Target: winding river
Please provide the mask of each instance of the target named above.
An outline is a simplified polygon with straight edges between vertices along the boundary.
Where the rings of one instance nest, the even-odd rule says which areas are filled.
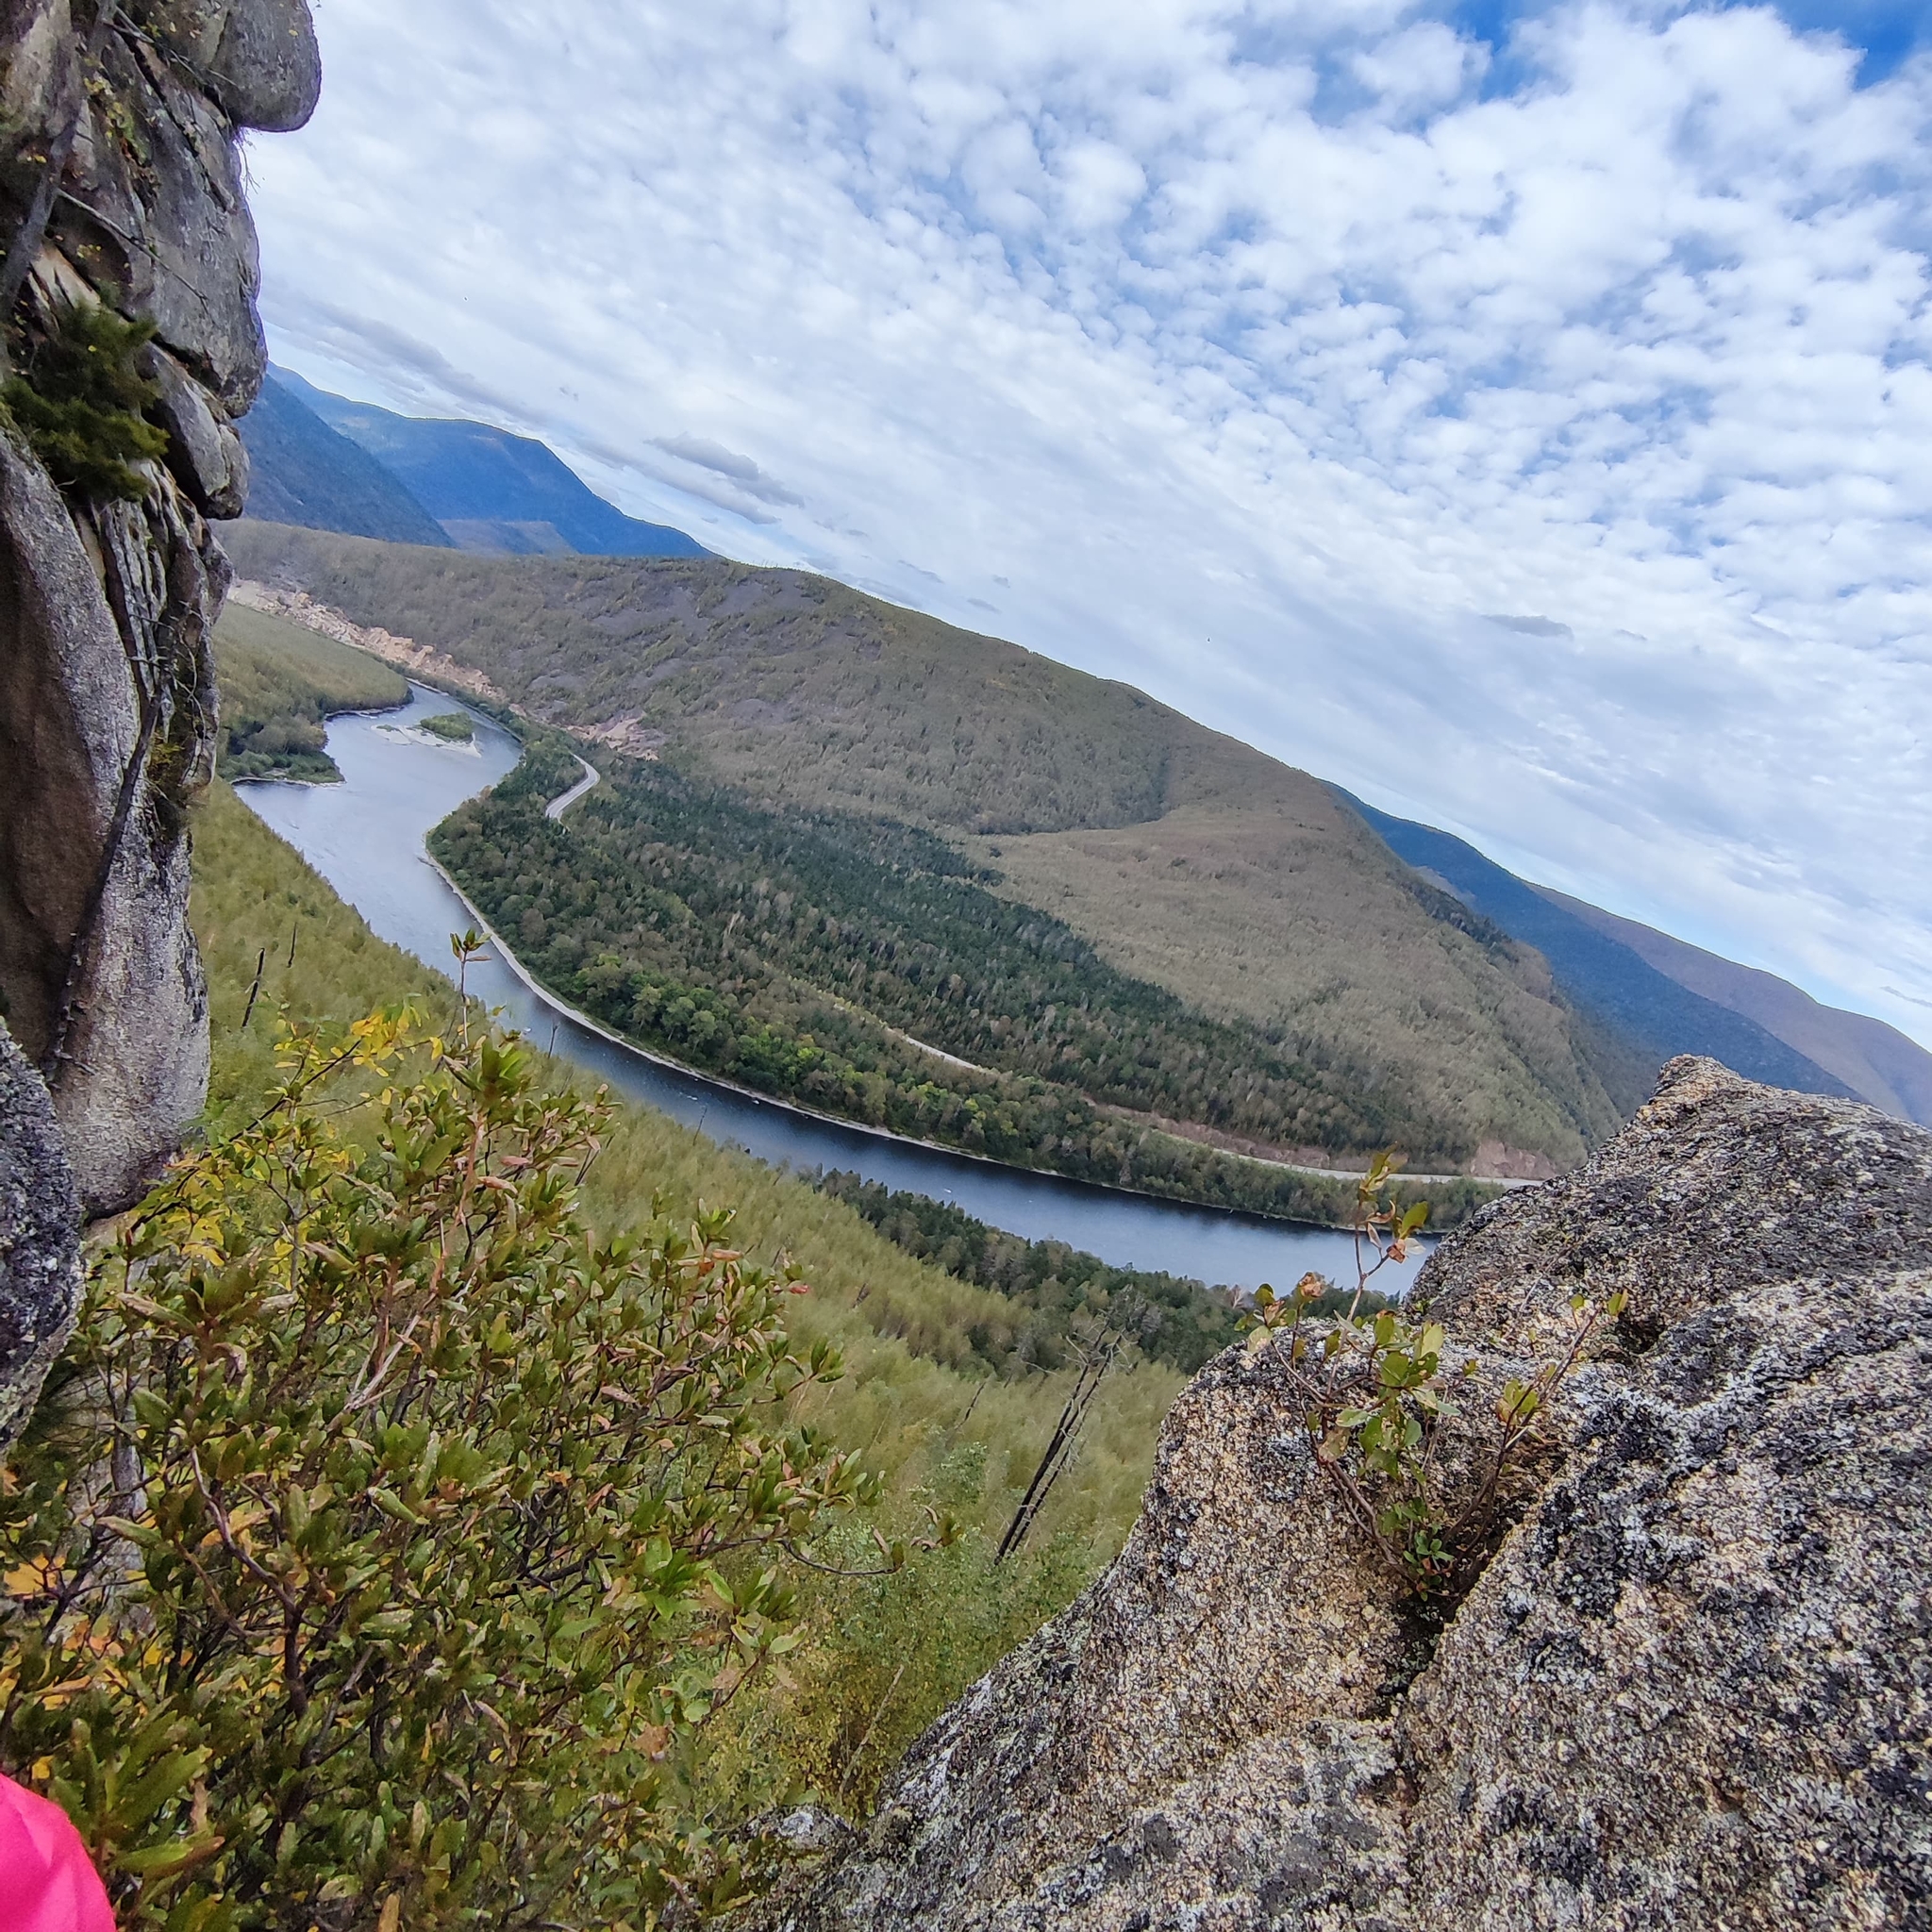
[[[956,1203],[983,1221],[1030,1240],[1058,1239],[1118,1265],[1160,1270],[1218,1284],[1291,1283],[1311,1268],[1339,1280],[1353,1279],[1353,1243],[1336,1231],[1167,1203],[984,1162],[807,1115],[656,1062],[586,1027],[533,991],[493,955],[470,970],[470,988],[535,1042],[573,1060],[628,1100],[657,1108],[721,1142],[793,1170],[855,1169],[868,1179]],[[329,788],[259,782],[237,787],[245,803],[307,858],[381,936],[446,974],[454,971],[448,937],[473,924],[470,913],[425,856],[424,838],[449,811],[509,773],[521,756],[515,739],[475,711],[473,744],[448,745],[411,729],[422,718],[453,708],[444,694],[413,687],[410,704],[399,712],[337,718],[326,743],[346,782]]]

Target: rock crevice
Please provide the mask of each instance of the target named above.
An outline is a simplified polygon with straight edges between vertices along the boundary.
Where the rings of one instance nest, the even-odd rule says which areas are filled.
[[[72,1329],[81,1296],[79,1202],[50,1100],[39,1075],[0,1024],[0,1447],[11,1441],[24,1426],[45,1374]]]

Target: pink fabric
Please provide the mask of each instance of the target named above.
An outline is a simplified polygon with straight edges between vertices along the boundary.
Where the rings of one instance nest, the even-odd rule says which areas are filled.
[[[72,1823],[59,1807],[0,1775],[0,1932],[114,1932],[114,1921],[105,1890]]]

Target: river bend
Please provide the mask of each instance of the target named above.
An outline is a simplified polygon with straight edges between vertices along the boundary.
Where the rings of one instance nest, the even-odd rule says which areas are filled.
[[[660,1064],[583,1026],[531,991],[494,955],[470,969],[470,988],[535,1042],[573,1060],[628,1101],[652,1106],[721,1142],[793,1170],[855,1169],[869,1179],[958,1204],[977,1218],[1029,1240],[1058,1239],[1117,1265],[1160,1270],[1214,1283],[1290,1285],[1311,1268],[1339,1280],[1353,1279],[1353,1242],[1339,1232],[1154,1200],[900,1141],[793,1110]],[[471,914],[425,856],[425,834],[459,805],[509,773],[521,754],[513,737],[474,710],[472,745],[444,744],[410,728],[424,717],[452,708],[449,696],[412,686],[411,703],[396,713],[339,717],[328,725],[327,747],[345,781],[327,788],[259,781],[236,788],[252,809],[291,843],[380,935],[447,974],[454,971],[448,937],[473,924]]]

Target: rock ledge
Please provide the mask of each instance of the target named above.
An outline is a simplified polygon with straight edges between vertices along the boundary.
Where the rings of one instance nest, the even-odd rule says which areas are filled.
[[[766,1924],[791,1932],[1466,1932],[1469,1927],[1932,1927],[1932,1135],[1853,1105],[1754,1088],[1708,1061],[1675,1060],[1636,1122],[1576,1175],[1498,1203],[1436,1255],[1418,1288],[1457,1344],[1498,1367],[1546,1357],[1572,1292],[1629,1291],[1627,1319],[1565,1389],[1542,1486],[1439,1641],[1419,1651],[1396,1586],[1341,1517],[1285,1407],[1277,1365],[1233,1352],[1208,1367],[1169,1416],[1141,1520],[1118,1561],[1072,1608],[991,1673],[914,1745],[868,1828],[767,1906]]]

